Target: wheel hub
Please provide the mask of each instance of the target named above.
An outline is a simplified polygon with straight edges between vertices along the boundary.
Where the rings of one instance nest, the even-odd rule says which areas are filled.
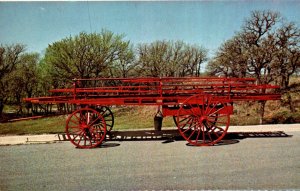
[[[88,125],[84,123],[85,124],[81,124],[81,128],[84,129],[89,129],[89,126]]]
[[[199,119],[199,123],[202,124],[200,123],[205,123],[207,121],[208,117],[206,116],[201,116]]]

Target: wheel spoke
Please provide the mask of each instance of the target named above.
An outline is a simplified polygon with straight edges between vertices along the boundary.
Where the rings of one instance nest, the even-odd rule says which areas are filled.
[[[214,126],[217,127],[214,129],[218,129],[223,132],[224,130],[224,129],[218,126]]]
[[[84,133],[80,135],[80,138],[78,142],[77,143],[79,146],[82,139],[83,136],[85,136],[85,133]]]
[[[70,127],[71,125],[71,124],[76,126],[80,124],[79,120],[78,122],[74,122],[71,118],[70,123]]]
[[[211,132],[209,131],[207,131],[208,137],[211,143],[212,142],[213,142],[211,135]]]
[[[87,108],[83,108],[75,111],[68,117],[66,127],[66,133],[68,137],[71,142],[72,143],[79,148],[92,148],[102,143],[102,142],[105,138],[106,132],[106,123],[104,119],[100,113],[93,109]],[[94,129],[96,128],[95,124],[98,120],[99,122],[99,128]],[[81,121],[77,122],[76,122],[72,119],[76,119]],[[78,116],[79,114],[80,118]]]
[[[190,118],[190,116],[187,116],[187,117],[179,121],[179,123],[180,123]]]
[[[192,127],[193,123],[193,119],[192,118],[192,123],[190,123],[188,128],[182,132],[184,133],[191,129],[193,126]],[[187,124],[189,123],[186,123],[184,127],[180,128],[183,130],[183,129],[186,125]]]
[[[181,107],[191,115],[193,115],[193,111],[192,113],[191,109],[187,108],[186,110],[184,107],[185,106]],[[189,107],[191,107],[190,105]]]
[[[78,126],[69,126],[69,128],[74,129],[80,129],[80,125],[76,125]]]
[[[108,126],[107,131],[111,131],[114,125],[114,117],[112,112],[108,107],[104,106],[100,106],[99,108],[99,105],[96,109],[102,116],[104,119],[106,123],[107,128]],[[101,120],[100,121],[101,123]]]
[[[89,137],[90,145],[91,147],[92,145],[92,141],[91,137]]]
[[[110,113],[105,112],[102,114],[101,115],[105,118],[110,116]],[[106,113],[106,114],[105,115],[105,113]]]
[[[199,109],[198,108],[198,104],[190,104],[189,106],[191,111],[192,111],[193,114],[198,113]]]
[[[215,114],[222,110],[224,107],[218,109],[212,113],[210,113],[210,115]]]
[[[88,124],[88,125],[92,126],[95,122],[101,118],[100,114],[94,121]]]
[[[183,105],[178,111],[177,114],[178,129],[180,133],[187,141],[193,145],[199,146],[206,145],[213,145],[220,141],[225,135],[227,131],[229,124],[230,118],[230,113],[226,111],[226,103],[219,102],[215,101],[212,104],[213,97],[205,97],[202,95],[196,95],[189,98],[181,104]],[[199,101],[199,104],[195,103],[195,102]]]
[[[213,132],[217,137],[218,138],[221,136],[216,132],[214,130]]]
[[[219,121],[207,119],[209,120],[207,121],[213,124],[217,123],[218,124],[222,124],[226,125],[227,123],[227,121]]]
[[[82,110],[80,110],[80,115],[79,113],[80,117],[80,120],[83,121],[83,117]]]
[[[80,132],[80,133],[73,137],[73,141],[75,141],[75,139],[79,136],[85,132],[81,131]]]
[[[81,123],[80,122],[81,120],[79,119],[81,118],[76,115],[72,115],[79,121],[74,121],[74,120],[70,118],[70,121],[75,124]]]
[[[82,132],[82,130],[80,129],[76,131],[71,131],[72,135],[74,135]]]
[[[191,136],[192,137],[196,130],[193,130],[189,137],[186,139],[190,140]]]
[[[213,104],[213,106],[208,113],[207,111],[206,114],[210,114],[217,105],[218,104]],[[208,108],[209,108],[209,107],[208,106]]]
[[[200,133],[201,131],[199,129],[195,142],[197,143],[199,138]]]
[[[192,117],[190,117],[188,121],[186,123],[185,122],[183,127],[180,127],[180,124],[178,124],[178,128],[179,126],[182,130],[190,121],[191,119],[192,121]]]

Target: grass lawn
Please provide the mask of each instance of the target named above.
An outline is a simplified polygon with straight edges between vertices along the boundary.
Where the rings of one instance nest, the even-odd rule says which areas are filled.
[[[154,129],[154,116],[156,112],[157,106],[149,106],[145,107],[137,106],[126,106],[122,107],[115,107],[111,109],[114,114],[114,125],[113,130],[140,129]],[[14,122],[10,123],[0,123],[0,135],[12,135],[35,134],[58,133],[63,133],[65,130],[65,124],[67,116],[65,115],[63,116],[53,117],[31,120]],[[246,104],[234,104],[234,113],[231,117],[230,125],[255,125],[259,123],[259,116],[257,112],[257,103],[250,103]],[[287,109],[280,109],[280,104],[275,102],[269,102],[266,110],[265,119],[275,117],[281,120],[285,117],[286,118],[291,117]],[[176,128],[172,117],[165,117],[163,120],[163,127],[172,127]],[[294,118],[298,120],[297,123],[300,123],[300,111],[294,113]],[[280,121],[277,123],[281,123]]]
[[[64,116],[53,117],[38,119],[30,120],[14,122],[6,123],[0,123],[0,135],[13,135],[34,134],[57,133],[61,133],[65,132],[65,124],[67,117],[66,115]],[[112,110],[114,114],[114,125],[113,130],[139,129],[145,129],[150,128],[154,129],[154,116],[156,112],[156,107],[127,107],[113,108]],[[163,121],[163,127],[175,127],[172,117],[166,117]]]
[[[15,134],[19,135],[28,134],[38,134],[55,133],[59,133],[64,132],[64,122],[66,117],[64,116],[60,116],[58,117],[54,117],[46,118],[31,120],[22,121],[5,123],[1,123],[0,126],[0,134],[5,135]]]

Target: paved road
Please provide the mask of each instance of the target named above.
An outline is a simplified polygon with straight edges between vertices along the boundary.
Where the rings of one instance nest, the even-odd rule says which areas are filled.
[[[274,137],[262,136],[262,138],[252,137],[232,137],[227,141],[235,144],[207,147],[195,147],[187,146],[185,141],[176,141],[170,142],[161,140],[149,141],[134,141],[108,142],[101,148],[86,150],[76,149],[68,142],[49,144],[0,146],[0,190],[142,190],[219,189],[300,189],[300,132],[287,132],[293,137]]]

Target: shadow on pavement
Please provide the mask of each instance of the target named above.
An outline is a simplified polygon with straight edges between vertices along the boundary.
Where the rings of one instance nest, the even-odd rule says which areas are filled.
[[[176,141],[185,141],[183,137],[179,133],[177,129],[170,130],[163,130],[159,131],[151,130],[146,130],[124,131],[113,131],[108,134],[106,140],[99,148],[107,148],[120,146],[120,144],[115,143],[111,143],[108,141],[149,141],[154,140],[152,141],[162,140],[162,144],[167,144],[172,143]],[[292,135],[289,135],[282,131],[271,131],[267,132],[228,132],[226,136],[218,143],[213,146],[218,146],[234,144],[239,143],[241,139],[250,138],[275,138],[292,137]],[[67,137],[63,134],[59,134],[59,140],[63,141],[67,141]],[[187,143],[188,146],[194,146]]]
[[[159,131],[151,130],[129,131],[119,131],[111,132],[111,135],[108,140],[123,141],[140,141],[147,140],[145,141],[154,140],[163,140],[163,144],[171,143],[175,141],[185,141],[184,139],[179,133],[177,129],[173,130],[165,130]],[[247,138],[274,138],[291,137],[291,135],[289,135],[282,131],[274,131],[270,132],[228,132],[226,136],[224,137],[222,141],[215,145],[213,146],[217,146],[233,144],[239,143],[239,139],[240,140]]]
[[[108,148],[120,146],[121,145],[117,143],[113,143],[106,142],[102,143],[99,147],[100,148]]]

